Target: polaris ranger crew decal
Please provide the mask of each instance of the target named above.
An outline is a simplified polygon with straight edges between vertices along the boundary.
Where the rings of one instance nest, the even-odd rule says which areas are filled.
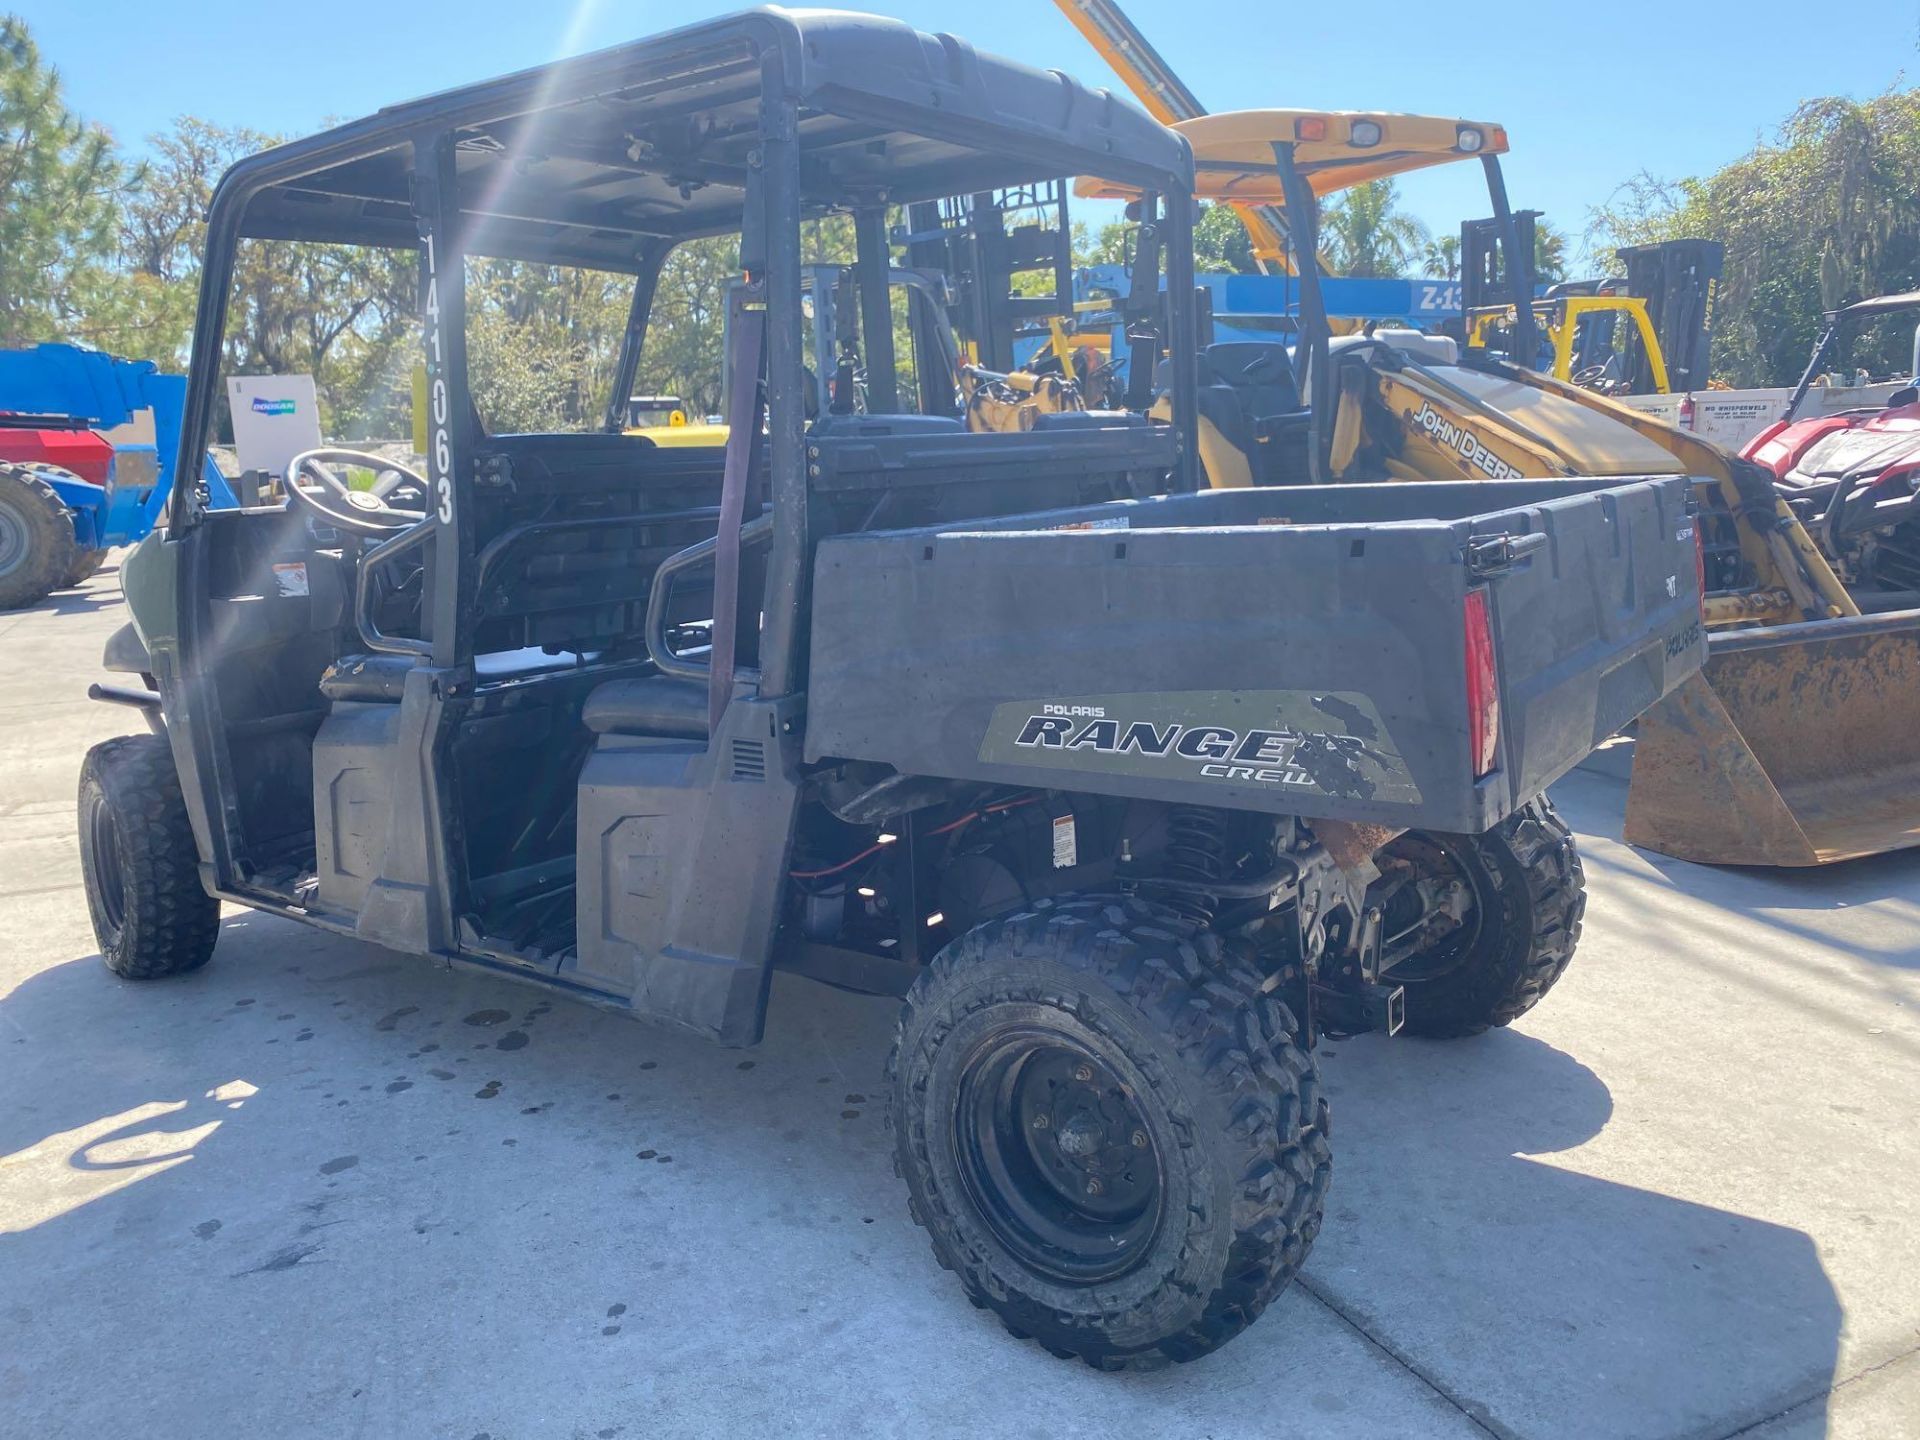
[[[1039,766],[1064,771],[1093,771],[1181,781],[1199,780],[1252,788],[1270,787],[1388,803],[1419,803],[1420,793],[1370,699],[1359,693],[1283,690],[1156,693],[1007,702],[997,706],[980,750],[982,762]]]

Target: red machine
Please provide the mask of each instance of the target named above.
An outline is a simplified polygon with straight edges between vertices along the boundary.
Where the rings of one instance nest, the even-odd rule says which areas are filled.
[[[115,455],[114,447],[89,429],[84,420],[63,416],[0,414],[0,463],[51,466],[96,485],[107,485]]]
[[[0,348],[0,612],[38,604],[53,590],[78,584],[92,574],[111,546],[138,542],[155,527],[171,492],[186,387],[184,377],[161,374],[152,361],[130,361],[100,351],[63,343],[45,343],[16,349]],[[210,456],[201,456],[197,480],[215,507],[232,507],[238,501]],[[130,424],[143,412],[152,413],[153,443],[114,446],[95,432]],[[134,465],[131,481],[126,460],[133,451],[151,455],[150,465]]]
[[[1888,408],[1777,422],[1751,440],[1741,454],[1771,471],[1783,496],[1828,555],[1839,562],[1845,580],[1863,609],[1910,608],[1920,602],[1920,392],[1910,389],[1897,393]]]
[[[1863,611],[1920,607],[1920,389],[1910,385],[1889,396],[1886,406],[1798,418],[1802,404],[1831,357],[1865,319],[1920,310],[1919,292],[1863,300],[1829,313],[1809,363],[1787,407],[1785,417],[1756,435],[1740,453],[1770,471],[1785,499],[1839,570]]]
[[[35,604],[53,589],[76,585],[91,575],[105,557],[98,522],[112,502],[115,449],[79,419],[61,415],[0,412],[0,611]]]

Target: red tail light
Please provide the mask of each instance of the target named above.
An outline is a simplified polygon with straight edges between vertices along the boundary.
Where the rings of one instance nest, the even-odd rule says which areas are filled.
[[[1498,676],[1490,624],[1487,593],[1484,587],[1468,590],[1465,597],[1464,626],[1469,741],[1475,779],[1488,774],[1496,767],[1500,715]]]

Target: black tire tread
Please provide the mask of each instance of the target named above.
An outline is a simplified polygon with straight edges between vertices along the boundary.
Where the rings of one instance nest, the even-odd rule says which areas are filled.
[[[71,515],[50,484],[30,467],[16,464],[0,464],[0,503],[7,503],[23,517],[30,533],[31,548],[25,562],[0,579],[0,610],[23,609],[37,604],[55,590],[65,586],[79,554]]]
[[[99,785],[119,832],[123,874],[125,923],[116,935],[101,916],[87,838],[83,833],[81,844],[89,901],[103,960],[111,971],[125,979],[148,980],[188,973],[208,963],[219,934],[220,906],[202,887],[196,847],[168,740],[163,735],[122,736],[99,743],[88,752],[81,775],[81,824],[86,824],[85,790],[90,782]]]
[[[64,578],[61,588],[75,588],[83,584],[99,570],[109,552],[106,548],[76,550],[75,561]]]
[[[895,1172],[907,1179],[908,1149],[920,1176],[930,1174],[924,1130],[902,1125],[902,1052],[915,1006],[940,1006],[957,978],[1005,953],[1015,958],[1042,954],[1102,984],[1171,1043],[1181,1063],[1222,1105],[1231,1122],[1217,1141],[1230,1150],[1229,1173],[1237,1175],[1229,1261],[1195,1322],[1146,1350],[1118,1352],[1090,1327],[1066,1333],[1054,1312],[1027,1305],[997,1285],[983,1256],[967,1251],[941,1192],[926,1185],[926,1208],[908,1190],[912,1218],[929,1232],[938,1263],[958,1275],[974,1305],[994,1311],[1011,1334],[1103,1370],[1150,1368],[1207,1354],[1251,1324],[1298,1271],[1318,1234],[1331,1170],[1328,1109],[1316,1065],[1300,1041],[1300,1025],[1285,1003],[1262,991],[1261,976],[1208,929],[1132,896],[1044,902],[982,925],[944,948],[917,980],[902,1012],[886,1070],[894,1099],[887,1116],[896,1138]]]
[[[1538,1003],[1566,972],[1578,945],[1586,906],[1584,870],[1570,829],[1544,794],[1482,836],[1457,838],[1472,848],[1495,884],[1524,886],[1524,895],[1512,897],[1523,903],[1527,920],[1524,944],[1516,943],[1505,954],[1484,958],[1444,992],[1410,985],[1407,995],[1407,1033],[1436,1038],[1463,1038],[1512,1023]]]

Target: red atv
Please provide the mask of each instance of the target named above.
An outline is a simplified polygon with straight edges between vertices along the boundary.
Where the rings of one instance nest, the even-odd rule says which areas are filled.
[[[1836,346],[1852,335],[1860,321],[1905,311],[1920,311],[1920,291],[1860,301],[1831,312],[1783,417],[1750,440],[1741,455],[1770,470],[1780,491],[1837,569],[1864,611],[1920,607],[1920,388],[1910,384],[1890,395],[1884,407],[1856,409],[1818,417],[1795,418]]]

